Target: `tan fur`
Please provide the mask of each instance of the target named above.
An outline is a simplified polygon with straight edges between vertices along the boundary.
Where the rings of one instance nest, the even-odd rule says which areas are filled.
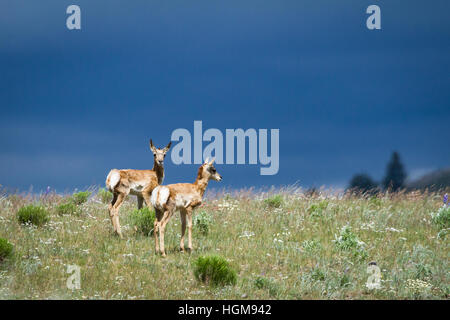
[[[176,210],[180,210],[181,224],[181,233],[180,250],[184,252],[184,238],[186,226],[186,219],[187,217],[188,235],[188,249],[192,251],[192,213],[195,208],[201,205],[203,196],[210,179],[221,181],[222,177],[215,170],[213,166],[213,159],[210,163],[208,160],[199,168],[196,181],[192,184],[186,183],[171,184],[166,186],[170,190],[170,194],[166,203],[155,206],[156,218],[154,226],[155,244],[155,250],[165,256],[164,241],[164,231],[168,222]],[[159,233],[159,242],[158,240]]]
[[[113,194],[113,199],[108,209],[112,224],[115,232],[122,238],[123,238],[119,221],[119,209],[123,202],[129,194],[136,195],[138,202],[138,209],[142,208],[144,200],[148,207],[151,207],[150,197],[154,188],[163,182],[164,176],[164,169],[163,164],[164,158],[170,147],[171,143],[169,143],[164,149],[158,149],[153,146],[152,140],[150,140],[150,148],[154,155],[154,165],[152,170],[143,170],[125,169],[119,170],[115,169],[111,170],[106,179],[106,186]],[[120,174],[120,178],[117,184],[111,189],[110,182],[111,176],[114,171],[118,172]]]

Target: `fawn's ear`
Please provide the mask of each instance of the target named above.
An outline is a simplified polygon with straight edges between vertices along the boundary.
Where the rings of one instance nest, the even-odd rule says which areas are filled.
[[[204,164],[209,164],[209,157],[207,157],[204,162]]]
[[[171,141],[170,141],[167,146],[163,149],[163,152],[166,153],[168,152],[171,146]]]
[[[152,139],[150,139],[150,148],[153,153],[156,153],[156,149],[153,144]]]
[[[210,160],[209,164],[212,165],[214,163],[215,159],[215,157],[214,157]]]

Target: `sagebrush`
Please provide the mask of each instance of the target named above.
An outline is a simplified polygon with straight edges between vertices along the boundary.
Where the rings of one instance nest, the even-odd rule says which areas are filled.
[[[134,210],[130,213],[129,217],[130,225],[138,232],[144,235],[152,235],[153,233],[155,217],[155,213],[153,209],[151,210],[147,207],[142,207],[144,208]]]
[[[91,193],[90,191],[79,191],[81,192],[74,193],[72,196],[73,202],[77,205],[83,204],[83,203],[87,202],[88,198],[90,197]]]
[[[60,204],[56,206],[55,210],[57,214],[62,215],[68,214],[72,215],[76,214],[75,215],[80,213],[80,211],[76,204],[72,202],[68,201]]]
[[[283,199],[282,195],[278,195],[280,194],[276,195],[275,195],[264,200],[264,202],[268,207],[277,208],[281,207],[283,203]]]
[[[194,274],[197,280],[204,283],[214,286],[232,285],[236,283],[237,277],[236,271],[232,268],[226,259],[220,256],[216,255],[211,255],[207,256],[202,256],[198,257],[194,264]]]
[[[194,214],[193,222],[195,229],[205,236],[207,236],[209,232],[210,228],[210,226],[212,223],[212,217],[208,212],[204,211],[200,211],[200,212]]]
[[[0,261],[1,263],[4,259],[9,257],[10,256],[11,256],[13,249],[13,245],[7,240],[3,238],[0,238]]]
[[[19,221],[20,222],[24,224],[30,223],[37,226],[40,226],[44,224],[50,220],[49,214],[47,210],[43,206],[39,205],[28,205],[19,209],[17,213],[17,217]]]

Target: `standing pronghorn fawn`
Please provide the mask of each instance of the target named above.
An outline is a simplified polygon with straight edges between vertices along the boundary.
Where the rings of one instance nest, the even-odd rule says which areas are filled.
[[[144,200],[148,207],[151,207],[150,197],[154,188],[163,182],[164,176],[164,169],[163,165],[164,159],[171,145],[171,141],[166,147],[162,149],[155,148],[150,138],[150,148],[154,155],[154,164],[152,170],[144,170],[124,169],[120,170],[116,169],[112,169],[109,173],[106,180],[106,186],[113,194],[113,198],[111,203],[109,206],[109,213],[114,230],[121,238],[123,238],[119,221],[119,209],[128,194],[137,195],[138,207],[141,210]]]
[[[155,245],[156,253],[160,252],[165,257],[164,240],[164,230],[170,218],[176,210],[180,210],[181,226],[181,233],[180,250],[184,252],[184,238],[186,226],[186,216],[188,224],[188,250],[192,250],[192,211],[201,204],[204,193],[210,179],[221,181],[222,177],[217,172],[213,165],[214,159],[210,161],[207,159],[203,165],[199,168],[196,180],[193,184],[187,183],[181,183],[164,186],[157,186],[154,190],[151,197],[151,203],[155,209],[156,217],[154,225]],[[159,234],[159,243],[158,240],[158,232]]]

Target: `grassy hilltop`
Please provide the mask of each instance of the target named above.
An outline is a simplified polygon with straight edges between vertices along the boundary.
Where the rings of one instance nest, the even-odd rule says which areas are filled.
[[[171,220],[166,231],[166,259],[154,254],[154,237],[148,236],[149,224],[136,211],[136,197],[129,197],[119,211],[125,239],[121,240],[113,234],[107,208],[108,193],[95,193],[89,197],[79,196],[69,198],[50,193],[42,196],[20,195],[0,196],[0,238],[5,238],[13,247],[12,252],[0,260],[0,299],[265,299],[448,299],[450,291],[449,258],[449,225],[448,210],[435,217],[442,204],[442,193],[404,193],[373,196],[351,195],[308,195],[293,188],[266,193],[255,193],[248,191],[210,195],[203,206],[194,212],[193,253],[178,253],[180,234],[180,220],[177,212]],[[217,255],[226,259],[238,275],[235,285],[211,286],[197,280],[194,274],[195,261],[203,255]],[[367,270],[369,262],[375,262],[381,271],[381,289],[370,290],[365,286],[370,274]],[[81,271],[81,289],[67,289],[68,265],[78,265]],[[43,215],[36,218],[36,224],[26,223],[30,209],[22,209],[19,222],[18,209],[31,204],[39,204]]]

